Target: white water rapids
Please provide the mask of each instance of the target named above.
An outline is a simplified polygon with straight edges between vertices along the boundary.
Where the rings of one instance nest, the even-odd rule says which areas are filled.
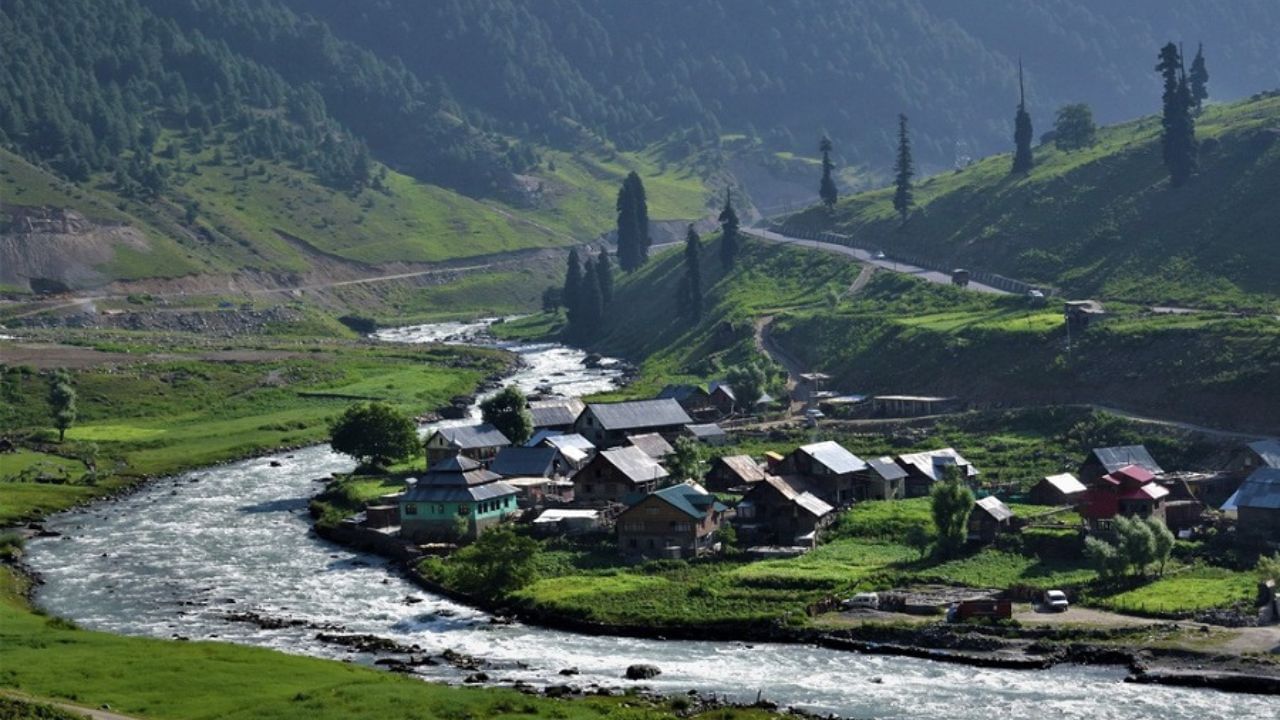
[[[225,619],[227,613],[244,611],[341,627],[333,632],[373,634],[435,654],[449,648],[496,663],[487,673],[497,682],[629,685],[622,677],[627,665],[642,662],[658,665],[663,674],[644,683],[659,691],[678,692],[694,689],[749,701],[760,691],[775,702],[853,717],[965,720],[994,718],[1167,719],[1244,718],[1268,720],[1280,717],[1275,698],[1123,683],[1121,670],[1069,666],[1043,671],[990,670],[901,657],[871,656],[793,645],[661,641],[587,636],[518,625],[490,625],[485,614],[429,594],[387,569],[385,561],[329,544],[308,533],[307,499],[320,487],[314,480],[351,468],[351,462],[321,446],[194,471],[155,482],[127,498],[59,515],[46,525],[64,536],[30,542],[28,560],[44,579],[36,599],[45,609],[91,628],[133,635],[223,640],[330,658],[375,659],[315,640],[316,628],[293,627],[271,630]],[[507,345],[527,362],[513,379],[527,389],[550,383],[560,393],[583,394],[611,387],[616,373],[608,368],[587,370],[582,352],[554,345]],[[398,341],[473,340],[477,325],[445,324],[383,332],[382,339]],[[427,678],[459,682],[463,672],[446,665],[418,668]],[[557,671],[575,666],[582,674],[564,679]]]

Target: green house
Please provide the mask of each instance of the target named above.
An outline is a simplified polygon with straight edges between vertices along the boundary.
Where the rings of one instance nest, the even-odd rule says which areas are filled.
[[[437,461],[423,478],[409,480],[400,501],[401,535],[416,542],[473,538],[508,515],[517,512],[517,489],[501,480],[500,476],[484,468],[476,461],[460,454]]]

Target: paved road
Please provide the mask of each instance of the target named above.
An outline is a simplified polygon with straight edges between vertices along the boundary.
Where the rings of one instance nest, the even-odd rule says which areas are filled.
[[[866,250],[830,243],[798,238],[763,229],[747,228],[742,231],[746,234],[765,241],[796,245],[847,256],[893,272],[909,274],[934,283],[950,285],[952,280],[947,273],[929,270],[890,259],[876,259]],[[967,286],[969,290],[993,294],[1011,294],[1005,291],[974,281]]]

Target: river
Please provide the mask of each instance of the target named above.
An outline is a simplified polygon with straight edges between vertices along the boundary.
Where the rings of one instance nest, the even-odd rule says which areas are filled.
[[[627,686],[621,676],[629,664],[648,661],[663,672],[645,683],[658,691],[681,692],[691,689],[752,701],[759,691],[778,703],[854,717],[966,720],[993,717],[1124,719],[1277,718],[1275,698],[1125,683],[1119,669],[1064,666],[1045,671],[990,670],[899,657],[869,656],[796,645],[663,641],[579,635],[520,625],[494,625],[484,613],[429,594],[388,569],[384,560],[332,545],[310,534],[306,505],[322,477],[351,468],[351,461],[320,446],[194,471],[152,483],[127,498],[61,514],[46,524],[64,536],[31,541],[27,560],[44,579],[36,599],[43,608],[90,628],[134,635],[219,640],[262,646],[293,653],[370,662],[375,658],[316,640],[314,627],[268,629],[227,619],[227,614],[250,611],[341,628],[333,632],[374,634],[437,653],[449,648],[494,662],[490,675],[498,682],[561,683],[560,669],[576,667],[582,674],[567,679],[578,685]],[[547,383],[564,393],[583,394],[609,388],[618,374],[614,366],[586,369],[582,352],[555,345],[505,345],[525,360],[513,379],[528,390]],[[443,324],[383,332],[382,338],[395,341],[478,341],[481,324]],[[458,683],[464,672],[445,665],[419,668],[427,678]]]

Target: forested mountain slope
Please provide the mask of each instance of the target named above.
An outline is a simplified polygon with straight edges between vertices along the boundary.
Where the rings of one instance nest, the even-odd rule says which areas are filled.
[[[1276,252],[1280,232],[1280,94],[1272,93],[1242,102],[1208,107],[1197,120],[1199,171],[1184,187],[1172,188],[1161,155],[1159,118],[1150,117],[1100,130],[1096,146],[1067,152],[1045,144],[1034,149],[1036,167],[1027,176],[1011,175],[1009,154],[990,157],[964,170],[932,177],[916,187],[916,208],[903,225],[892,207],[893,188],[861,194],[839,202],[833,214],[817,207],[786,220],[791,229],[828,229],[849,234],[857,246],[882,248],[892,255],[923,256],[949,265],[988,270],[1063,289],[1066,293],[1153,304],[1188,303],[1253,308],[1271,306],[1280,290],[1280,256]]]

